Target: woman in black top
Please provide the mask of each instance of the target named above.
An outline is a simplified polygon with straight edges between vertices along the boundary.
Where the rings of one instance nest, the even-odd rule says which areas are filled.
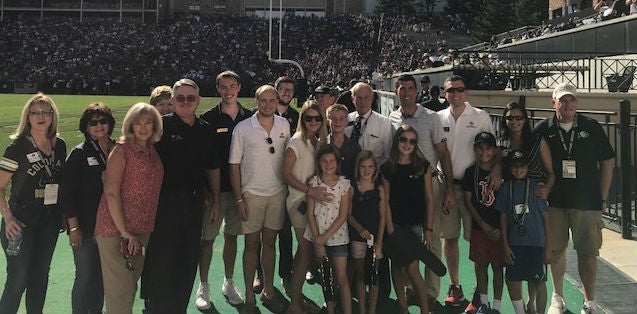
[[[99,252],[93,236],[98,205],[103,192],[102,174],[106,167],[106,161],[114,142],[110,137],[114,128],[115,121],[110,109],[106,105],[99,103],[92,103],[87,106],[80,119],[79,130],[85,135],[85,141],[77,146],[71,151],[63,169],[63,173],[61,185],[61,198],[68,227],[69,242],[73,250],[75,266],[76,266],[75,279],[72,292],[72,305],[73,313],[101,313],[103,305],[103,288]]]
[[[6,281],[0,302],[0,313],[17,313],[23,293],[27,290],[26,309],[28,313],[42,313],[47,289],[50,264],[61,226],[61,208],[58,201],[60,174],[66,155],[65,142],[57,136],[58,111],[53,101],[46,95],[39,93],[30,98],[24,106],[18,128],[10,138],[14,140],[7,148],[0,162],[0,193],[4,196],[9,183],[11,183],[11,194],[8,204],[5,197],[0,197],[0,211],[3,217],[0,232],[0,240],[4,249],[8,247],[8,239],[22,238],[20,249],[12,254],[7,252]]]

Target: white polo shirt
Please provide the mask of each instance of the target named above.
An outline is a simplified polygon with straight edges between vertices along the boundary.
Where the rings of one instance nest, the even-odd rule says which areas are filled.
[[[270,196],[279,192],[285,187],[281,175],[281,169],[284,153],[290,134],[290,129],[288,121],[284,118],[277,115],[274,116],[274,123],[269,135],[266,131],[259,123],[257,117],[257,112],[250,117],[240,122],[235,127],[233,132],[229,158],[229,164],[240,164],[241,184],[242,193],[247,192],[261,196]],[[272,144],[268,143],[267,138],[272,138]],[[272,146],[274,149],[274,153],[270,152]]]
[[[362,150],[369,150],[374,154],[378,161],[379,165],[381,165],[388,160],[392,142],[393,130],[390,120],[386,117],[372,110],[363,116],[362,125],[362,134],[358,141]],[[346,135],[351,138],[354,121],[359,117],[358,111],[353,112],[349,113],[348,118],[349,123],[345,130]]]
[[[475,162],[475,154],[473,148],[473,143],[476,135],[482,131],[494,133],[494,129],[488,113],[483,110],[473,107],[466,101],[464,110],[459,118],[456,121],[451,114],[450,107],[437,112],[440,118],[443,129],[443,135],[447,140],[447,146],[450,152],[453,171],[453,178],[460,180],[463,178],[465,170]],[[441,171],[441,166],[439,163],[438,167]]]

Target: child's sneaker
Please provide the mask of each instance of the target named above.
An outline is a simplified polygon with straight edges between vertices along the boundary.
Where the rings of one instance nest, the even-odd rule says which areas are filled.
[[[554,292],[552,296],[551,303],[547,313],[550,314],[561,314],[567,311],[567,307],[562,297],[557,294]]]
[[[465,310],[465,313],[471,314],[475,314],[480,306],[481,305],[482,305],[479,292],[475,290],[473,295],[472,300],[467,306]]]
[[[451,306],[455,307],[460,306],[461,302],[465,301],[465,298],[462,289],[461,285],[455,285],[451,284],[449,288],[448,294],[446,298],[445,299],[445,303],[447,306]]]
[[[594,301],[588,301],[584,302],[581,312],[581,314],[596,314],[597,312],[597,306]]]

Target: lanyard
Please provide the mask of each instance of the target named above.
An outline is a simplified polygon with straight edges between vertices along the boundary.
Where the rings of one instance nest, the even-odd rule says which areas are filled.
[[[570,133],[570,139],[568,147],[567,146],[564,139],[563,132],[564,132],[560,127],[558,130],[558,134],[559,134],[563,149],[567,154],[568,158],[571,158],[571,153],[573,145],[575,131],[573,128],[569,131]]]
[[[33,146],[36,151],[35,152],[42,161],[43,161],[45,170],[47,171],[49,178],[53,179],[53,174],[51,168],[50,170],[49,164],[53,165],[55,161],[55,145],[54,147],[52,140],[51,143],[51,148],[52,146],[51,154],[48,158],[44,158],[44,157],[33,138],[29,136],[27,137]]]
[[[102,165],[106,166],[106,153],[102,150],[98,144],[94,139],[90,139],[89,141],[90,141],[95,151],[97,151],[100,158],[102,162]]]
[[[515,205],[513,197],[513,186],[515,182],[516,181],[512,181],[509,187],[511,207],[513,214],[512,216],[515,223],[519,225],[523,225],[527,211],[529,200],[530,180],[528,177],[525,181],[525,195],[524,206],[522,209],[522,214],[518,215],[515,210]]]

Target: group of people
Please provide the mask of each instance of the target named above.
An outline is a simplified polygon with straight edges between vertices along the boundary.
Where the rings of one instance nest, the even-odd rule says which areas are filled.
[[[500,308],[505,280],[516,314],[546,312],[546,265],[550,263],[554,289],[548,313],[561,313],[567,309],[563,300],[564,252],[572,231],[585,298],[581,313],[595,313],[594,292],[596,260],[601,244],[601,208],[605,205],[612,176],[613,150],[599,123],[577,112],[577,91],[569,84],[557,84],[551,101],[556,113],[532,129],[525,107],[517,103],[508,104],[503,114],[501,135],[496,138],[489,114],[467,103],[468,90],[462,77],[455,75],[444,80],[443,91],[449,107],[436,112],[419,104],[416,80],[410,75],[401,75],[394,86],[401,106],[387,117],[373,110],[374,92],[367,83],[357,83],[350,88],[352,111],[343,104],[305,100],[299,113],[289,105],[295,94],[294,80],[284,76],[255,90],[256,108],[252,111],[237,102],[243,81],[234,71],[223,71],[214,79],[221,101],[198,117],[194,115],[201,99],[196,82],[182,78],[171,87],[161,86],[152,91],[150,104],[135,103],[125,115],[119,141],[110,138],[116,123],[109,108],[100,102],[87,105],[78,125],[86,140],[66,154],[65,142],[57,136],[58,110],[52,99],[42,93],[34,96],[25,104],[19,125],[0,162],[0,191],[4,193],[11,182],[11,198],[0,198],[2,247],[21,238],[19,254],[7,254],[7,278],[0,302],[0,313],[16,313],[25,290],[27,312],[41,313],[44,304],[49,268],[59,229],[67,230],[77,268],[71,301],[74,313],[101,313],[103,305],[108,313],[131,313],[139,278],[146,313],[185,313],[199,268],[199,284],[194,302],[201,311],[211,308],[209,274],[214,239],[223,231],[224,280],[220,289],[227,301],[245,313],[256,313],[257,294],[262,304],[274,313],[319,313],[322,309],[302,293],[307,278],[322,284],[327,312],[353,313],[352,298],[357,298],[359,313],[377,313],[394,286],[400,313],[408,313],[409,304],[418,304],[421,314],[436,310],[442,273],[430,264],[422,275],[418,255],[396,250],[396,243],[413,240],[419,245],[412,249],[430,252],[439,258],[444,255],[451,283],[444,300],[446,306],[465,306],[468,313]],[[475,263],[477,288],[467,306],[459,276],[460,236],[470,243],[469,259]],[[243,296],[234,278],[238,236],[243,236],[242,271]],[[289,300],[274,285],[278,238],[278,274]],[[488,266],[493,269],[493,300],[488,300]],[[521,282],[528,281],[528,302],[523,301]],[[298,244],[293,256],[292,233]]]

